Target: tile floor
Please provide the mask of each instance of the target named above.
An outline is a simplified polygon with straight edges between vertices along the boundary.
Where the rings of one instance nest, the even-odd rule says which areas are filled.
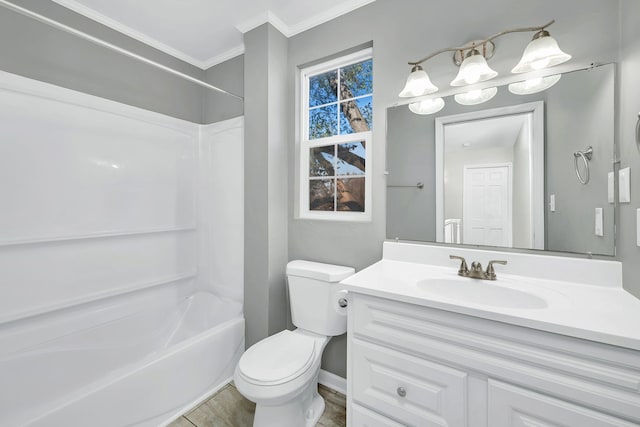
[[[233,385],[229,384],[194,409],[172,423],[167,427],[252,427],[253,417],[256,405],[244,398]],[[345,396],[321,385],[318,390],[325,400],[326,408],[317,426],[322,427],[344,427],[346,423],[346,401]],[[298,427],[296,426],[282,426],[286,427]]]

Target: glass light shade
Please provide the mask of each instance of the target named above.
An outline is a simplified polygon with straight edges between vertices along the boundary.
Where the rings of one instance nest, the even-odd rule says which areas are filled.
[[[490,80],[498,75],[498,73],[489,67],[485,59],[477,50],[473,49],[467,56],[462,63],[459,71],[455,79],[451,82],[451,86],[462,86]]]
[[[413,97],[427,95],[436,92],[438,89],[430,80],[427,73],[418,65],[413,68],[411,73],[408,77],[405,86],[398,96],[401,97]]]
[[[552,75],[553,76],[532,78],[522,82],[513,83],[508,86],[509,91],[514,94],[519,95],[525,95],[537,93],[545,90],[553,86],[560,80],[561,76],[560,74]]]
[[[442,98],[435,98],[433,99],[429,99],[409,104],[410,111],[416,114],[424,115],[433,114],[439,111],[444,107],[445,103]]]
[[[480,89],[473,90],[460,94],[456,94],[454,97],[457,102],[462,105],[474,105],[483,103],[488,101],[496,95],[498,90],[497,87],[490,87],[492,88]]]
[[[551,37],[548,32],[543,31],[536,34],[531,42],[527,46],[519,63],[512,69],[512,73],[521,73],[539,70],[561,64],[571,59],[571,55],[564,52],[560,49],[556,40]]]

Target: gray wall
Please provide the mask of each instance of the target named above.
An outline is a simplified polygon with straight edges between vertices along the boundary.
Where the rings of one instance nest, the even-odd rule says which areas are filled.
[[[285,329],[288,309],[286,299],[285,270],[287,260],[287,195],[285,191],[288,177],[287,152],[287,39],[270,24],[265,24],[245,34],[244,76],[245,88],[245,246],[245,292],[246,346],[250,345],[268,336]]]
[[[550,194],[556,194],[556,212],[547,211],[546,247],[556,251],[579,252],[591,252],[595,254],[613,254],[614,242],[614,206],[607,201],[607,175],[612,169],[612,147],[614,143],[614,112],[611,108],[614,102],[614,66],[596,67],[588,72],[576,72],[565,76],[552,88],[547,91],[546,116],[545,122],[547,143],[546,148],[546,171],[547,201]],[[587,185],[582,185],[576,177],[573,153],[592,145],[594,151],[592,159],[589,163],[590,179]],[[604,208],[604,237],[596,236],[594,230],[595,208]],[[584,175],[582,161],[578,162],[580,169]]]
[[[624,286],[630,292],[640,297],[640,280],[638,276],[640,269],[640,248],[636,243],[636,210],[640,208],[640,147],[635,144],[635,128],[640,110],[640,82],[638,78],[640,74],[640,27],[637,20],[640,15],[640,3],[636,0],[623,0],[620,13],[621,19],[621,58],[619,70],[620,81],[619,90],[619,119],[620,127],[618,133],[619,152],[621,161],[620,167],[631,167],[631,204],[621,204],[618,210],[617,257],[623,263],[624,277]]]
[[[198,123],[202,123],[202,108],[203,90],[198,86],[156,69],[34,20],[0,7],[0,69],[12,73],[131,105]],[[34,0],[20,0],[15,3],[97,37],[198,78],[203,78],[204,71],[75,13],[50,1]]]
[[[206,70],[204,80],[211,84],[236,95],[243,96],[244,92],[244,55],[239,55],[224,62],[216,65]],[[224,120],[243,115],[244,103],[242,101],[214,91],[206,90],[203,96],[203,123],[208,124]]]

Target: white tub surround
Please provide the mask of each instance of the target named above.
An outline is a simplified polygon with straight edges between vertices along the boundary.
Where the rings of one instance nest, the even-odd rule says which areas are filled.
[[[0,262],[0,425],[28,426],[158,426],[229,381],[244,346],[243,293],[243,179],[243,121],[241,117],[206,127],[0,71]]]
[[[348,355],[347,385],[350,425],[438,425],[484,427],[500,427],[528,425],[615,426],[638,426],[640,419],[640,301],[622,289],[620,263],[614,262],[385,241],[382,260],[341,282],[349,292]],[[489,260],[507,260],[507,266],[496,265],[497,281],[464,278],[457,275],[460,261],[448,259],[450,254],[465,257],[468,263],[479,260],[485,269]]]

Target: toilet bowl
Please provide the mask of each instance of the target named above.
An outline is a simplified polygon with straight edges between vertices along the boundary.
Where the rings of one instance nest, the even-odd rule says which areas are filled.
[[[285,330],[262,340],[252,346],[243,354],[234,372],[234,382],[239,392],[257,404],[253,427],[311,427],[316,425],[324,410],[324,401],[317,391],[317,384],[322,354],[331,337],[346,332],[346,309],[338,303],[344,296],[337,283],[355,272],[353,268],[303,261],[293,261],[286,265],[292,315],[292,321],[298,328],[293,331]]]

